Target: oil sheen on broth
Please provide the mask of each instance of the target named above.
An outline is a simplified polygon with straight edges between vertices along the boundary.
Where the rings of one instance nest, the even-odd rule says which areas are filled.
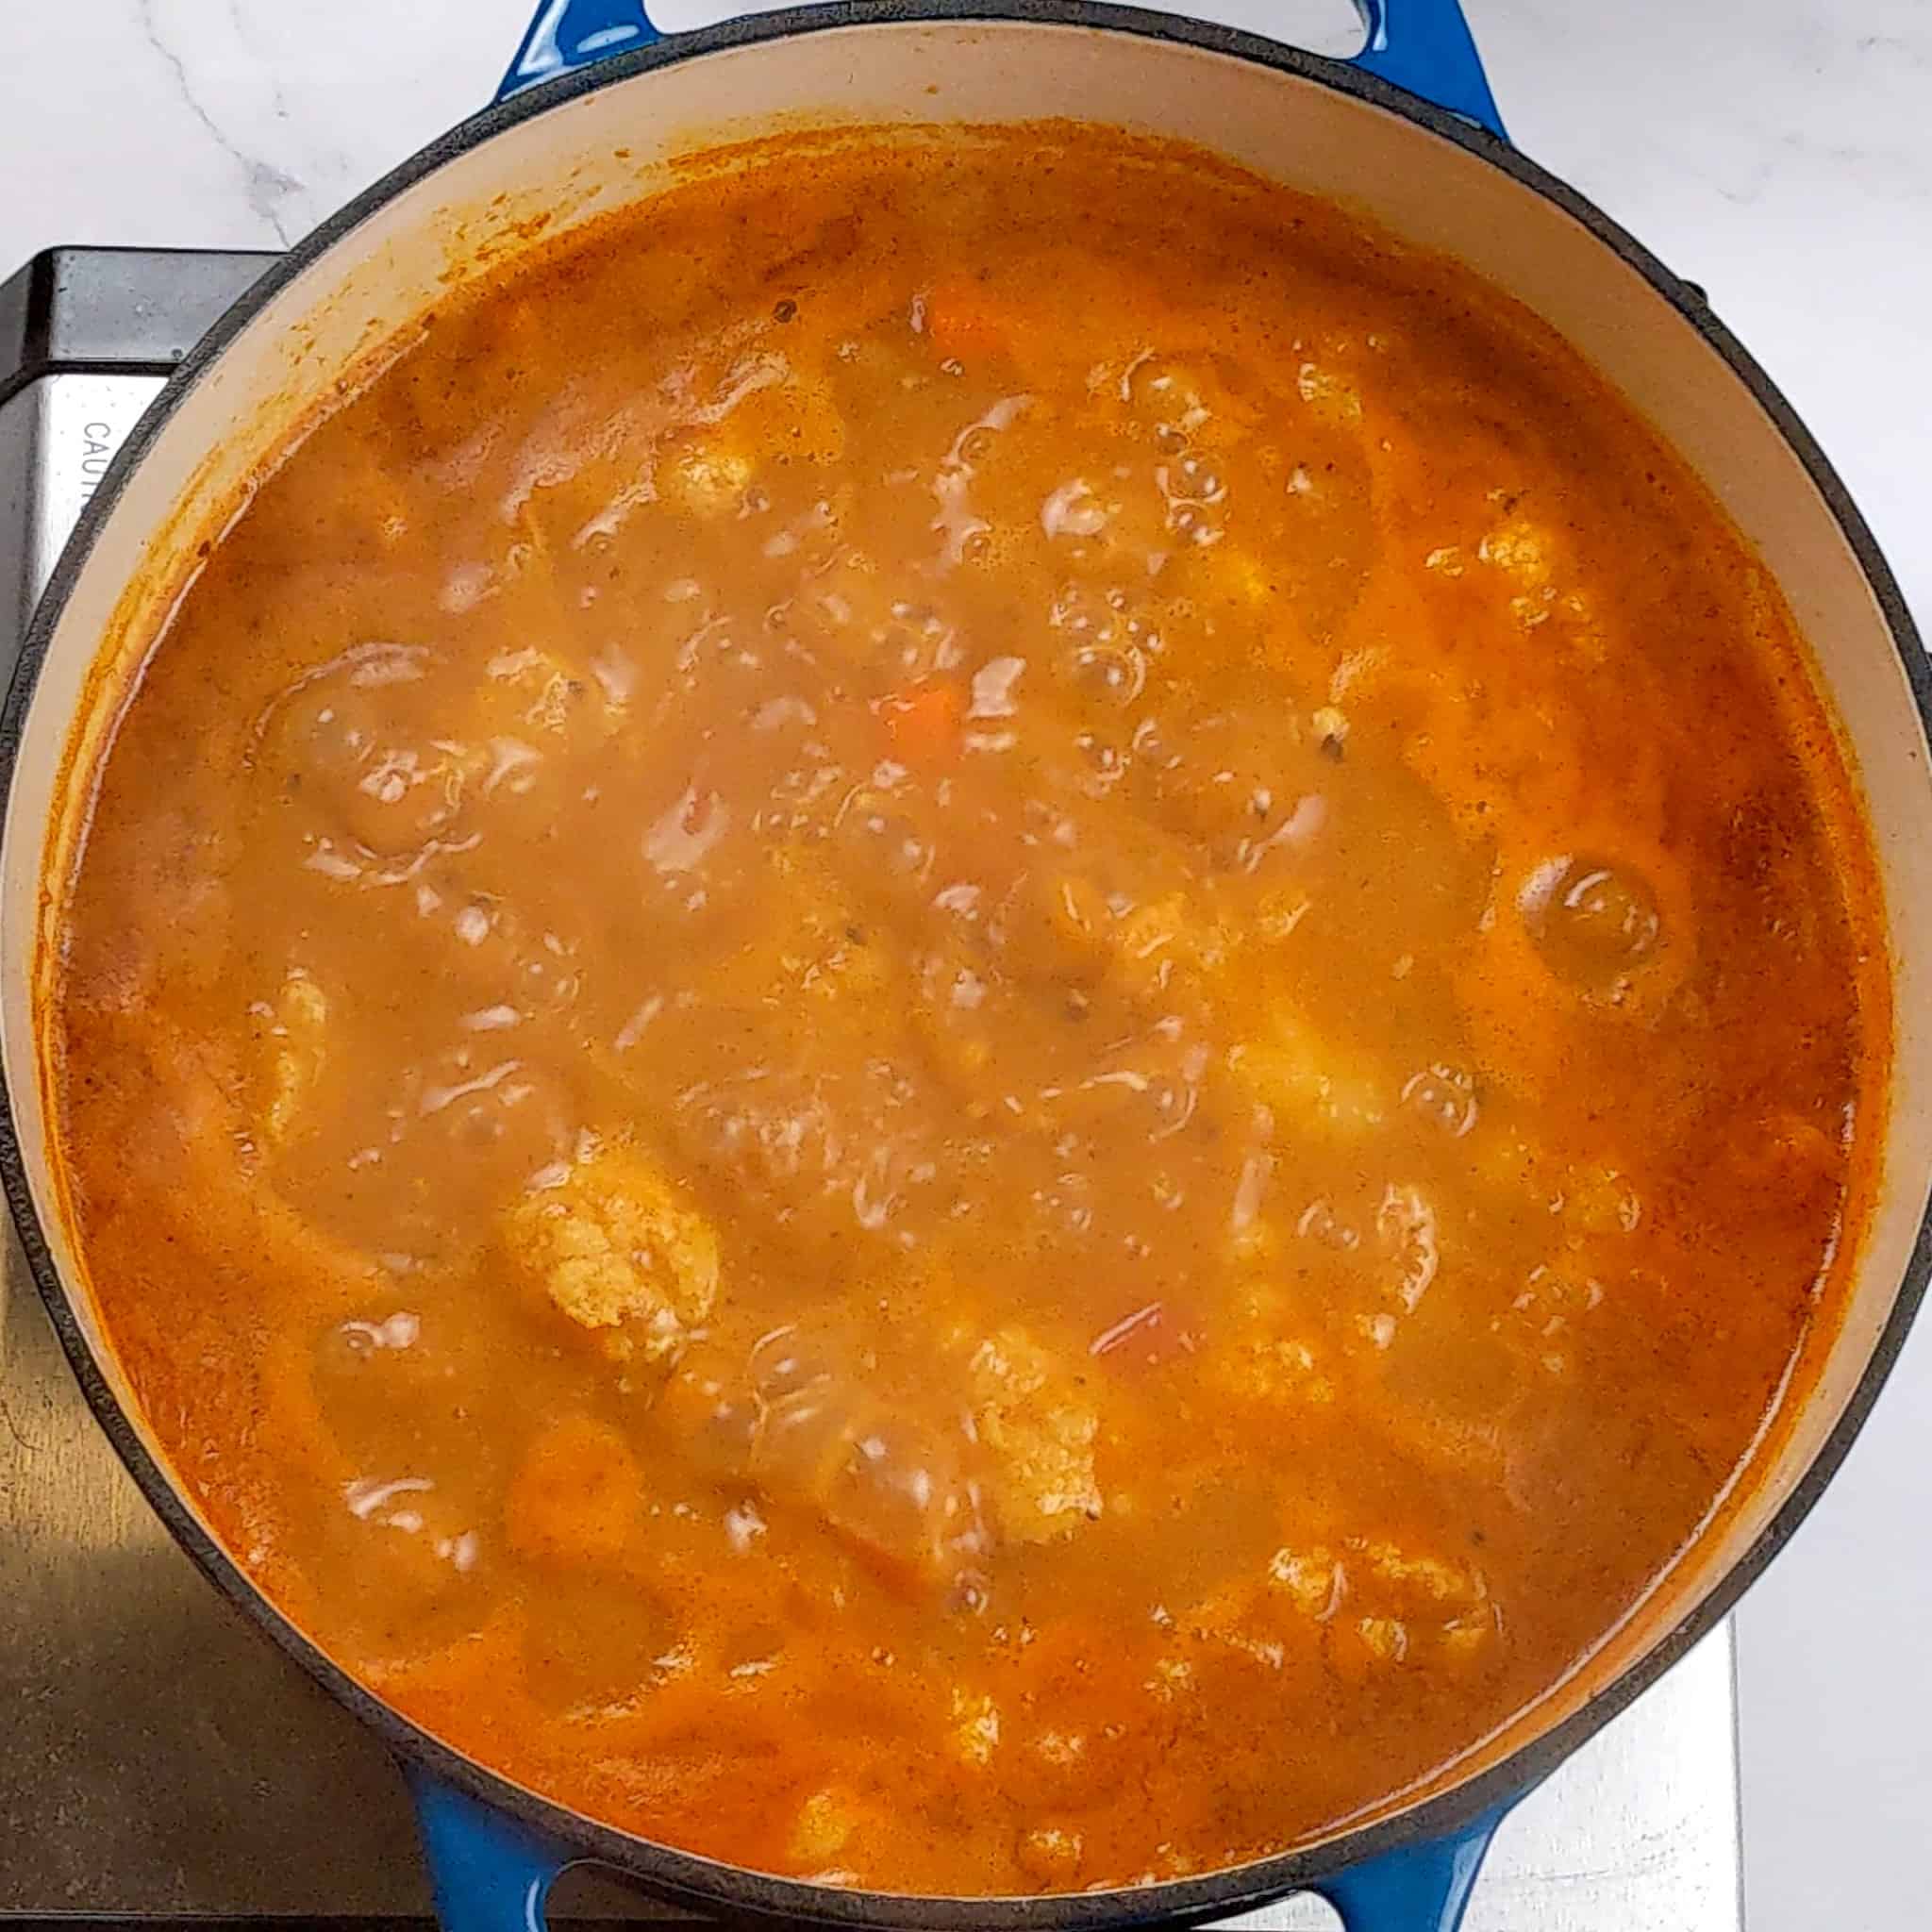
[[[1887,993],[1867,852],[1789,619],[1740,541],[1670,453],[1548,333],[1460,272],[1192,153],[1038,129],[982,139],[787,148],[687,187],[439,314],[270,474],[171,611],[118,725],[72,880],[47,1037],[76,1229],[108,1327],[177,1474],[246,1570],[358,1677],[465,1751],[617,1825],[772,1871],[905,1890],[1050,1890],[1199,1871],[1306,1840],[1424,1782],[1564,1677],[1686,1547],[1734,1484],[1833,1311],[1870,1181],[1853,1104],[1883,1087]]]

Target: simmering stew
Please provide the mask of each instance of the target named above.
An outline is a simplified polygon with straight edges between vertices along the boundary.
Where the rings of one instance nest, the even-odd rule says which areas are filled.
[[[1073,1890],[1208,1869],[1310,1840],[1421,1790],[1559,1688],[1721,1517],[1802,1390],[1859,1242],[1889,1055],[1883,934],[1852,784],[1776,591],[1680,460],[1541,325],[1460,270],[1192,151],[1066,127],[785,142],[742,152],[420,320],[263,474],[140,646],[64,882],[44,1034],[72,1221],[107,1330],[174,1470],[239,1564],[357,1678],[481,1761],[615,1825],[771,1871],[911,1890]]]

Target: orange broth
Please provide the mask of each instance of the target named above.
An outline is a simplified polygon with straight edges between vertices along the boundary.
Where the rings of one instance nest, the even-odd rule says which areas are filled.
[[[481,1761],[614,1825],[765,1870],[907,1890],[1043,1891],[1203,1871],[1305,1841],[1396,1803],[1557,1687],[1699,1538],[1795,1399],[1859,1247],[1888,1058],[1886,956],[1856,799],[1788,613],[1701,485],[1571,350],[1466,272],[1186,149],[1040,128],[780,149],[574,238],[456,305],[279,458],[153,637],[109,745],[67,895],[46,1035],[75,1229],[104,1322],[175,1474],[247,1574],[356,1677]]]

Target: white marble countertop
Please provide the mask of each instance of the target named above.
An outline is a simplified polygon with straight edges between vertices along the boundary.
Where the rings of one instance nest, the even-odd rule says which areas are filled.
[[[1700,282],[1810,424],[1861,503],[1924,624],[1932,614],[1932,11],[1925,0],[1624,0],[1615,8],[1558,0],[1466,0],[1506,118],[1518,143],[1619,217],[1678,272]],[[59,242],[269,247],[292,240],[374,176],[486,99],[513,50],[533,0],[4,0],[8,23],[0,78],[0,272]],[[1932,1629],[1932,1547],[1922,1534],[1932,1450],[1932,1329],[1922,1328],[1848,1467],[1740,1616],[1747,1903],[1751,1932],[1899,1927],[1924,1918],[1919,1843],[1932,1812],[1932,1676],[1907,1660],[1916,1635]],[[1200,0],[1188,10],[1333,47],[1346,0]],[[745,8],[667,0],[656,17],[674,27]]]

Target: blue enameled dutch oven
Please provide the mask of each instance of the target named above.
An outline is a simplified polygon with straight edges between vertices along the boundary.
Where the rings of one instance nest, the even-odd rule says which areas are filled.
[[[95,493],[38,612],[0,732],[8,794],[0,869],[0,1033],[8,1099],[4,1178],[36,1275],[87,1398],[156,1508],[210,1579],[393,1749],[409,1771],[443,1921],[462,1932],[541,1926],[545,1891],[564,1864],[594,1858],[686,1907],[768,1921],[931,1928],[1035,1928],[1202,1923],[1307,1888],[1332,1900],[1351,1932],[1451,1932],[1506,1809],[1709,1630],[1810,1507],[1869,1410],[1924,1288],[1932,1148],[1932,782],[1928,782],[1925,664],[1891,576],[1838,479],[1788,405],[1691,289],[1584,200],[1509,147],[1456,0],[1360,0],[1368,46],[1354,61],[1319,58],[1239,33],[1081,0],[893,0],[803,8],[661,41],[635,0],[546,0],[493,106],[405,163],[292,250],[224,317],[167,386]],[[119,687],[114,639],[149,634],[142,599],[175,581],[163,561],[333,387],[357,353],[507,258],[540,219],[546,240],[653,192],[676,156],[782,125],[1038,120],[1106,123],[1194,142],[1297,189],[1341,200],[1415,244],[1459,258],[1565,334],[1682,453],[1761,554],[1804,629],[1861,779],[1878,852],[1895,963],[1895,1076],[1884,1123],[1886,1181],[1848,1312],[1818,1384],[1755,1492],[1695,1547],[1570,1684],[1390,1815],[1283,1857],[1149,1888],[1024,1900],[910,1899],[776,1879],[631,1838],[565,1810],[458,1756],[356,1686],[258,1594],[174,1485],[97,1324],[53,1186],[31,995],[50,945],[41,887],[75,821],[62,755],[92,760]]]

